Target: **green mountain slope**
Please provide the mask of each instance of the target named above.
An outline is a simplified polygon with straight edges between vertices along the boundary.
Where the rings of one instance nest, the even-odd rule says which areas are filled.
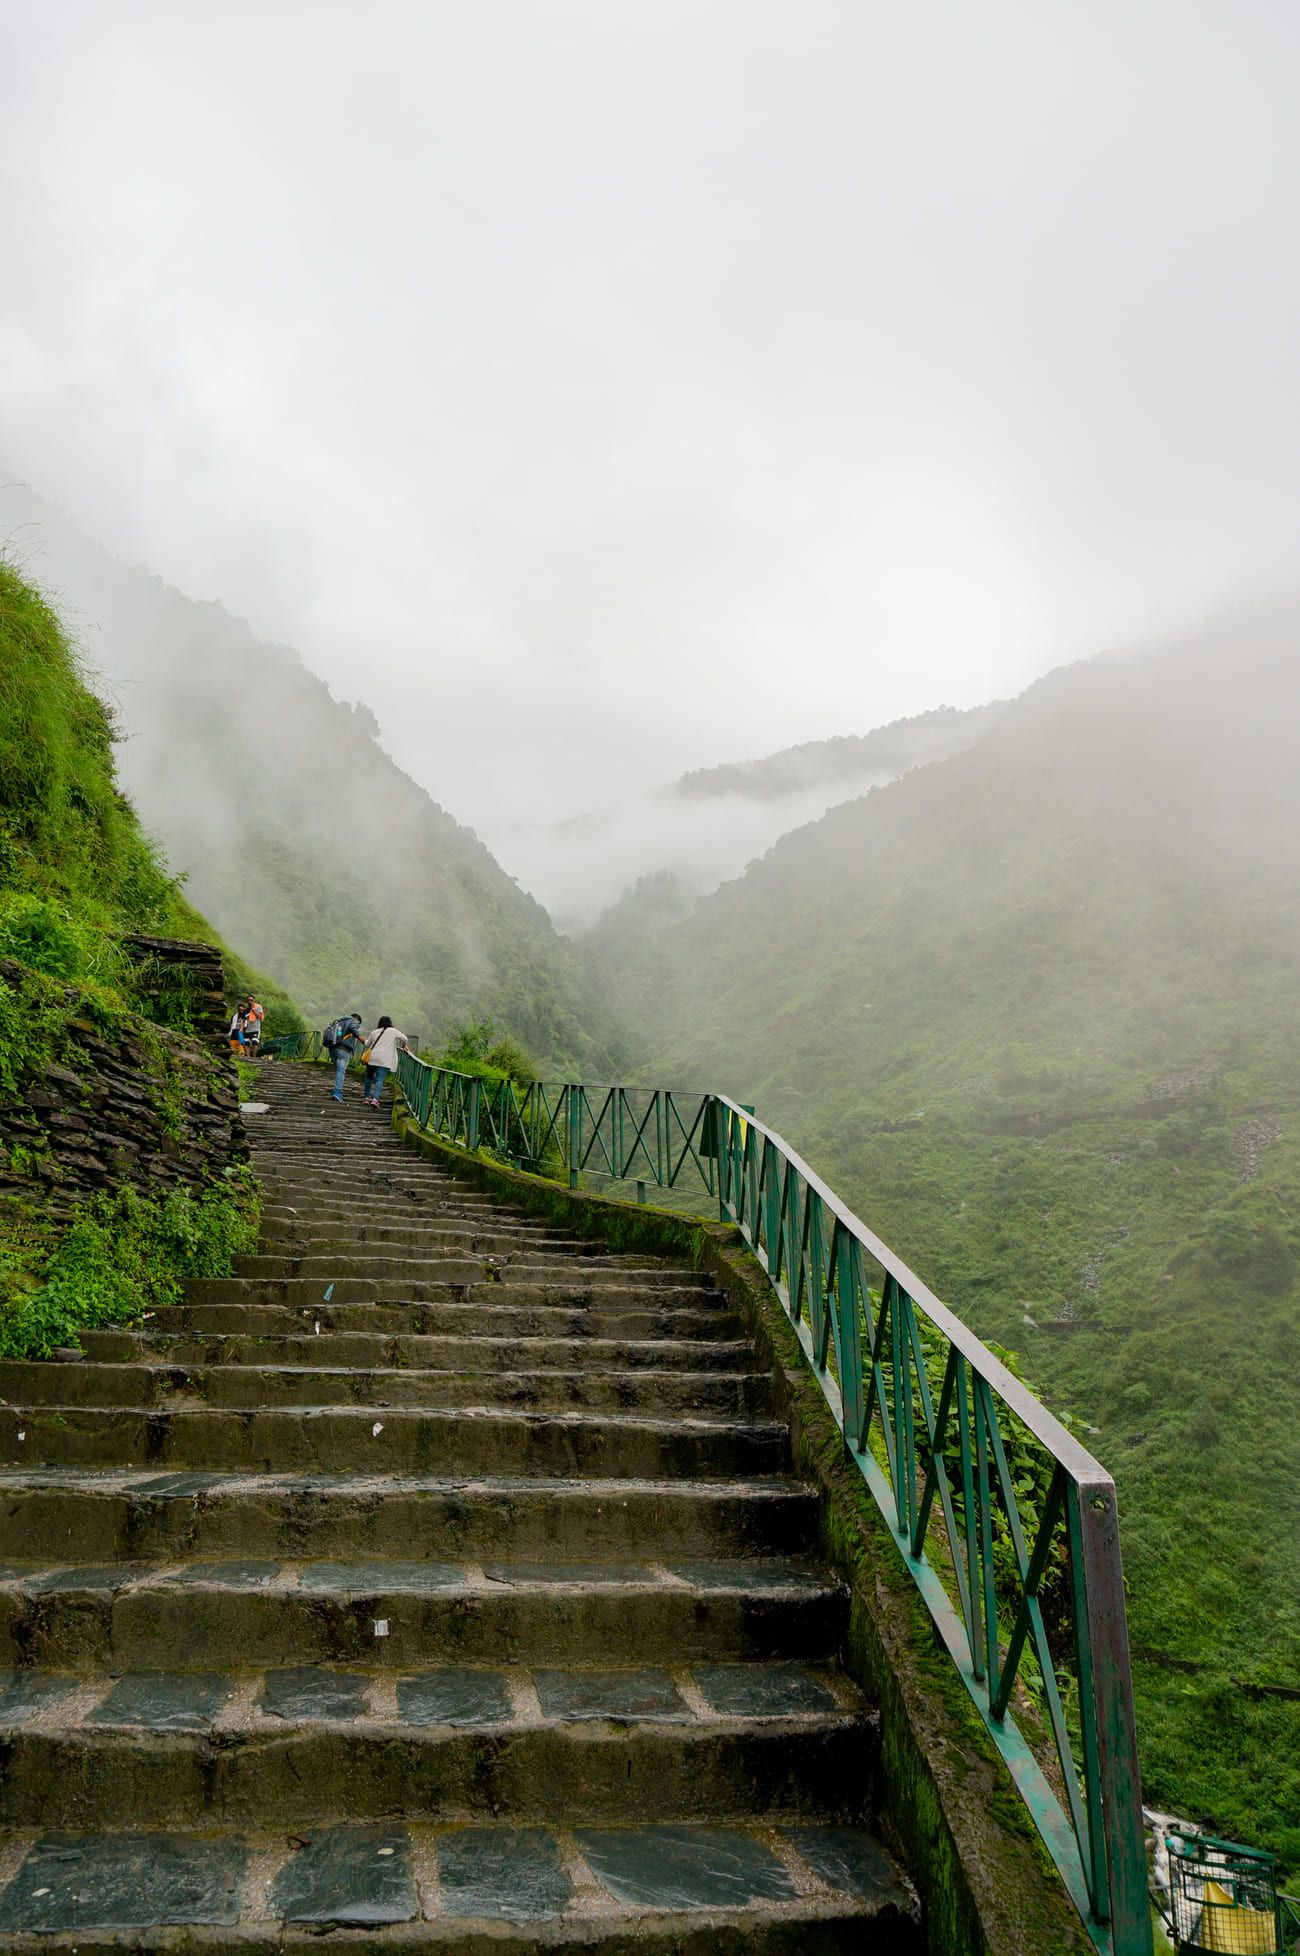
[[[1092,1444],[1119,1480],[1138,1667],[1147,1798],[1300,1857],[1300,1705],[1275,1691],[1300,1690],[1300,1294],[1300,810],[1299,615],[1281,607],[1224,619],[1183,643],[1064,668],[1017,700],[973,749],[842,807],[795,834],[614,974],[648,1032],[647,1073],[723,1085],[759,1106],[864,1217],[983,1334],[1015,1347],[1046,1396],[1093,1426]]]
[[[135,931],[219,944],[233,995],[254,988],[265,1004],[272,1029],[303,1024],[287,995],[231,952],[187,899],[117,784],[113,750],[115,728],[112,712],[87,684],[58,619],[38,590],[0,557],[0,955],[52,976],[130,992],[131,974],[115,948],[118,934]],[[10,1026],[4,1032],[21,1040],[22,1028]]]
[[[369,710],[337,702],[290,648],[263,643],[218,605],[193,602],[140,569],[124,566],[85,537],[59,510],[12,485],[0,497],[0,517],[65,619],[77,626],[97,670],[116,699],[126,739],[119,758],[123,783],[173,863],[184,864],[192,897],[221,930],[287,987],[318,1024],[353,1005],[369,1016],[385,1011],[417,1035],[438,1036],[469,1017],[490,1017],[550,1060],[591,1067],[608,1064],[615,1037],[586,994],[579,965],[538,904],[517,887],[473,833],[459,825],[382,752]]]

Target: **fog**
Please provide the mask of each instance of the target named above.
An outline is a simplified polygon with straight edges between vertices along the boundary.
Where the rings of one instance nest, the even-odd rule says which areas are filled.
[[[367,701],[395,759],[529,881],[527,835],[581,813],[639,805],[686,769],[1013,693],[1059,661],[1175,625],[1220,600],[1293,581],[1300,528],[1297,274],[1292,246],[1300,135],[1293,109],[1300,15],[1284,4],[907,5],[636,0],[393,4],[126,5],[0,0],[0,459],[118,554],[249,620],[257,637],[294,644],[339,697]]]

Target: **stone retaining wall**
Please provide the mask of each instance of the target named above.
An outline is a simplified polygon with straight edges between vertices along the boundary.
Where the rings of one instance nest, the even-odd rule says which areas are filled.
[[[140,1017],[126,1016],[112,1033],[91,1021],[77,992],[64,990],[67,1013],[50,1052],[37,1052],[16,1098],[0,1102],[0,1197],[33,1200],[46,1218],[70,1215],[86,1197],[130,1183],[149,1195],[164,1195],[175,1185],[203,1183],[249,1155],[238,1110],[237,1075],[224,1046],[224,1003],[213,1035],[210,1009],[201,1035],[179,1032]],[[220,960],[207,946],[190,947],[163,942],[172,975],[183,965],[181,950],[202,951],[188,995],[221,997]],[[0,979],[18,994],[27,976],[23,968],[0,959]]]

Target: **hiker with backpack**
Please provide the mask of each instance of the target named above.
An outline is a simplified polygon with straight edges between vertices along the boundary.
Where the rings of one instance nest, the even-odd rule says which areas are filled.
[[[335,1068],[331,1098],[340,1103],[343,1099],[343,1083],[349,1061],[362,1046],[362,1021],[359,1013],[355,1011],[334,1019],[322,1034],[322,1042]]]
[[[379,1019],[376,1029],[369,1037],[362,1057],[367,1066],[363,1086],[363,1105],[379,1108],[384,1083],[389,1073],[396,1068],[398,1054],[408,1047],[407,1037],[394,1026],[390,1017],[384,1016]]]

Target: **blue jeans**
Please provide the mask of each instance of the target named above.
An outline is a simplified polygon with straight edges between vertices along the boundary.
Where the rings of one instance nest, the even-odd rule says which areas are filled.
[[[335,1068],[333,1088],[333,1095],[338,1098],[342,1098],[344,1079],[351,1054],[347,1046],[340,1046],[335,1049],[334,1056],[334,1064]]]
[[[363,1089],[363,1098],[379,1100],[385,1082],[391,1069],[385,1066],[367,1065],[365,1075]]]

